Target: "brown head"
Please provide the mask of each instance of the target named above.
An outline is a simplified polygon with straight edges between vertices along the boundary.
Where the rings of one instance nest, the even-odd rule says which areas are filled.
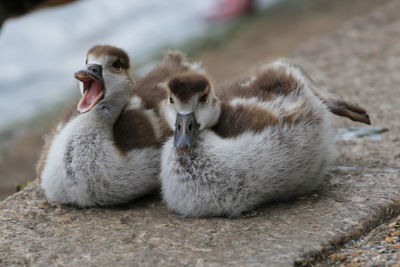
[[[188,72],[175,77],[169,81],[168,86],[172,95],[178,99],[183,103],[187,103],[196,95],[200,96],[199,102],[204,102],[206,99],[211,87],[209,80],[205,76],[195,73]]]
[[[168,83],[167,86],[169,93],[169,97],[164,104],[164,114],[171,128],[174,129],[174,143],[178,151],[183,152],[187,152],[195,145],[198,133],[205,129],[213,126],[217,122],[220,112],[220,102],[216,95],[209,78],[203,74],[196,72],[188,72],[175,75]]]
[[[129,75],[129,69],[130,67],[129,58],[126,52],[119,48],[107,45],[98,45],[93,47],[88,51],[86,61],[86,68],[75,73],[75,78],[82,82],[81,91],[82,97],[78,105],[78,110],[81,114],[89,111],[100,101],[124,90],[130,90],[131,88],[132,82]]]

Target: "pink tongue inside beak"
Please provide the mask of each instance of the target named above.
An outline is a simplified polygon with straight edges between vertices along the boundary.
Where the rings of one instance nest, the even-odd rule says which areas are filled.
[[[104,94],[103,85],[101,82],[94,80],[93,79],[90,83],[89,88],[85,89],[81,99],[79,102],[78,106],[78,110],[80,113],[84,113],[90,111],[102,98]]]

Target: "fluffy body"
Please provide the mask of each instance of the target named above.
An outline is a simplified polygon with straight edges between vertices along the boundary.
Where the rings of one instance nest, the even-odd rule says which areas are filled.
[[[181,215],[198,217],[211,216],[222,216],[235,217],[267,201],[285,199],[315,190],[324,183],[326,170],[334,158],[334,147],[330,119],[327,108],[312,91],[308,79],[295,67],[281,60],[267,66],[264,66],[258,74],[249,76],[247,80],[236,85],[253,93],[246,96],[231,94],[223,104],[227,111],[223,114],[210,104],[209,108],[218,111],[214,114],[218,119],[213,126],[201,129],[195,146],[187,153],[177,152],[171,137],[163,147],[161,164],[162,193],[167,206]],[[255,87],[266,83],[260,80],[266,72],[272,73],[271,79],[277,79],[269,88]],[[173,128],[173,113],[179,111],[180,107],[170,108],[165,110]],[[254,116],[269,116],[275,119],[268,119],[260,128],[259,121],[250,119]],[[218,125],[224,125],[228,120],[233,127],[239,127],[240,131],[233,129],[224,129]],[[292,85],[293,90],[279,91],[276,85]],[[234,112],[241,108],[240,117]],[[207,125],[200,117],[199,124]],[[218,103],[218,100],[210,99],[208,101]],[[229,88],[224,93],[229,95]]]
[[[41,177],[41,184],[47,198],[51,201],[78,205],[82,207],[111,205],[127,202],[157,189],[159,185],[158,179],[159,165],[159,149],[155,147],[133,149],[123,154],[114,144],[112,126],[116,118],[109,117],[107,103],[100,103],[91,112],[79,115],[66,124],[54,138],[48,153],[48,158]]]
[[[129,59],[127,54],[121,49],[110,46],[96,46],[89,50],[87,57],[87,68],[79,73],[88,73],[89,68],[96,66],[96,75],[103,81],[103,99],[95,103],[93,108],[87,109],[83,113],[60,123],[53,137],[48,139],[38,166],[38,170],[41,180],[41,185],[47,198],[51,201],[77,205],[81,207],[113,205],[127,202],[157,189],[159,185],[158,179],[159,167],[159,144],[157,140],[158,122],[152,110],[143,108],[141,98],[133,93],[133,85],[129,75]],[[91,91],[90,83],[86,83],[88,88],[81,87],[82,99],[88,100],[87,93]]]

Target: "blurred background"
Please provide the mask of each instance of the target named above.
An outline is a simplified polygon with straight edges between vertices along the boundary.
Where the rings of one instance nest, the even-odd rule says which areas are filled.
[[[95,44],[111,44],[125,49],[131,57],[135,76],[142,76],[162,58],[163,51],[170,49],[181,49],[192,59],[203,61],[204,65],[218,83],[266,61],[279,57],[289,57],[298,44],[308,39],[337,29],[347,21],[385,3],[385,0],[227,0],[112,0],[1,0],[0,6],[0,200],[24,187],[35,178],[35,167],[45,136],[66,108],[76,101],[79,92],[72,74],[83,67],[87,50]]]

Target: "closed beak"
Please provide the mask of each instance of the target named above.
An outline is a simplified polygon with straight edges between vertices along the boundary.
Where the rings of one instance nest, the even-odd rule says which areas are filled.
[[[194,113],[186,114],[181,114],[177,113],[176,124],[174,136],[174,145],[178,152],[188,152],[195,144],[198,136],[199,126],[195,117]]]

